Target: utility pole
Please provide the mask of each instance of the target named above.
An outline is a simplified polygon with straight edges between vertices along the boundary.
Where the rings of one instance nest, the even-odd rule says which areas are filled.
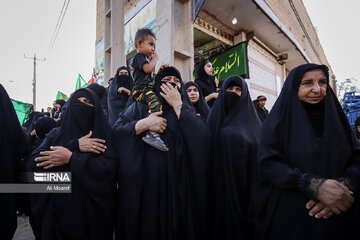
[[[31,59],[33,59],[34,68],[33,73],[33,80],[32,84],[33,88],[33,111],[37,110],[36,109],[36,62],[37,60],[44,61],[47,59],[45,58],[41,59],[37,59],[36,56],[36,55],[35,53],[33,58],[27,57],[26,57],[24,53],[24,58]]]

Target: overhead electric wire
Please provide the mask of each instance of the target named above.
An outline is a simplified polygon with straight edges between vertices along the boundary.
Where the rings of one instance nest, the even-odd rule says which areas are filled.
[[[48,49],[48,54],[47,58],[49,58],[50,55],[54,46],[55,42],[62,24],[63,20],[67,10],[70,0],[64,0],[64,1],[61,12],[60,13],[55,29],[50,42]]]

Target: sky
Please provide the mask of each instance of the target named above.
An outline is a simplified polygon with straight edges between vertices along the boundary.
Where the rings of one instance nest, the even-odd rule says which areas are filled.
[[[48,49],[64,0],[0,0],[0,29],[1,33],[0,44],[0,64],[1,72],[0,83],[4,86],[11,98],[28,103],[32,102],[33,59],[25,59],[24,54],[28,57],[33,57],[35,53],[38,58],[48,58],[45,62],[37,61],[37,110],[51,106],[59,90],[68,95],[75,90],[75,86],[78,74],[81,74],[86,81],[90,79],[95,62],[96,12],[96,0],[74,0],[70,2],[50,56],[48,54]],[[347,78],[355,78],[360,80],[360,76],[358,56],[360,56],[360,32],[357,28],[360,21],[360,15],[358,11],[360,7],[360,1],[356,0],[339,1],[335,0],[302,0],[315,27],[316,27],[320,41],[337,80],[341,81]]]
[[[354,78],[360,81],[360,68],[359,64],[360,48],[360,32],[358,28],[360,21],[360,13],[359,15],[360,4],[360,0],[348,0],[344,1],[334,0],[302,0],[305,6],[313,24],[317,31],[319,39],[329,63],[338,81],[343,81],[348,78]]]
[[[37,61],[37,111],[52,105],[58,90],[68,95],[74,91],[78,74],[81,74],[86,81],[90,80],[95,62],[96,16],[96,0],[76,0],[70,1],[51,54],[48,54],[49,45],[64,2],[64,0],[0,0],[0,29],[1,33],[0,46],[0,63],[1,73],[0,82],[5,88],[11,98],[24,102],[31,103],[32,99],[33,59],[25,59],[24,55],[33,58],[35,52],[37,58],[47,58],[45,62]]]

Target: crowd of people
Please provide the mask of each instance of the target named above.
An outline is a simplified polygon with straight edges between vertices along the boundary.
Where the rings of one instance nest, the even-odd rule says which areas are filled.
[[[231,76],[220,83],[213,74],[211,62],[207,60],[200,62],[195,82],[184,83],[180,73],[174,66],[164,65],[153,75],[158,58],[155,49],[155,35],[148,29],[140,29],[136,34],[135,40],[138,53],[134,57],[133,74],[124,65],[118,69],[107,88],[95,83],[74,92],[68,101],[54,101],[54,108],[47,113],[33,112],[21,129],[14,110],[5,89],[0,85],[0,133],[7,138],[1,138],[2,166],[0,173],[0,183],[16,183],[19,172],[72,172],[71,193],[31,193],[27,195],[0,193],[0,239],[12,239],[16,226],[16,210],[27,213],[36,239],[94,239],[98,240],[117,239],[121,240],[152,239],[277,239],[359,239],[360,210],[358,201],[360,186],[360,147],[359,142],[330,86],[328,69],[325,65],[309,64],[300,65],[289,73],[280,95],[269,113],[265,107],[266,97],[261,95],[252,101],[246,80],[238,76]]]

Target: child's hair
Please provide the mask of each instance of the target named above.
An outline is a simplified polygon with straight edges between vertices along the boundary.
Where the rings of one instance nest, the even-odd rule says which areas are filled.
[[[147,28],[142,28],[138,29],[135,35],[135,46],[137,49],[137,44],[139,40],[140,40],[144,41],[146,37],[150,35],[151,36],[155,38],[156,40],[156,37],[154,33],[151,29]]]

